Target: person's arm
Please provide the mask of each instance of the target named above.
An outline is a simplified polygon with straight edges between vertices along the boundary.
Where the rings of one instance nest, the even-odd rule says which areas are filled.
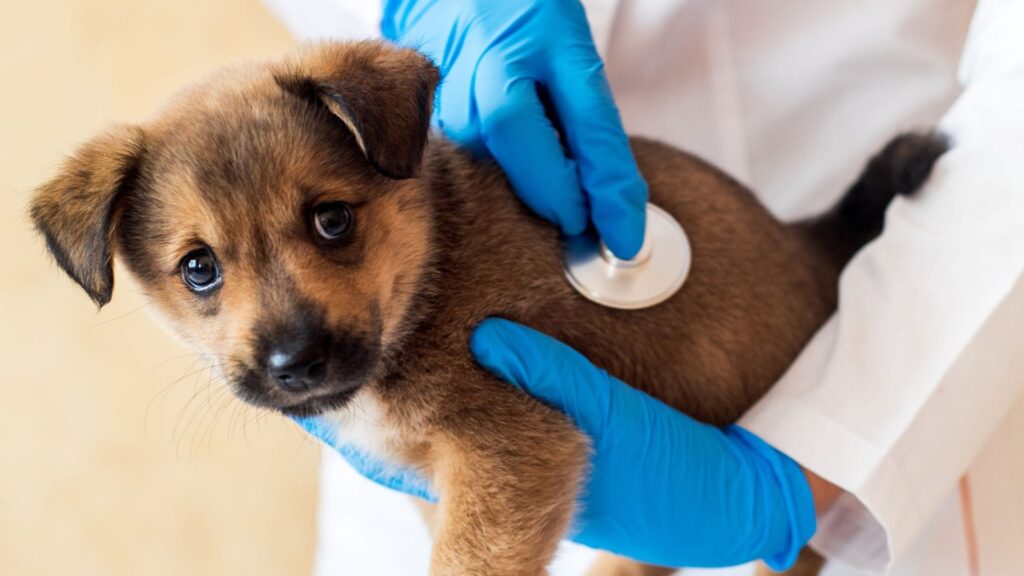
[[[801,467],[809,487],[813,496],[813,502],[816,516],[821,516],[828,512],[837,500],[844,493],[841,488],[821,477],[805,467]]]
[[[938,162],[928,183],[914,198],[898,199],[889,210],[883,235],[854,258],[841,278],[839,312],[818,334],[781,381],[740,422],[819,476],[851,493],[822,518],[813,544],[820,551],[866,569],[882,570],[898,558],[956,485],[1021,390],[1018,327],[1024,296],[1020,278],[1024,265],[1024,37],[1024,2],[982,2],[977,11],[962,62],[963,94],[941,122],[941,129],[950,136],[954,147]]]

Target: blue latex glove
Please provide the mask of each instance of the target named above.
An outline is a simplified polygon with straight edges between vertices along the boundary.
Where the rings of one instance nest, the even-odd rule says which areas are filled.
[[[472,337],[471,350],[485,368],[569,415],[593,441],[592,466],[571,537],[576,542],[646,562],[674,567],[722,567],[762,558],[776,571],[789,567],[816,529],[813,496],[798,464],[737,425],[721,429],[698,422],[608,375],[573,349],[541,333],[506,320],[490,319],[483,321]],[[389,468],[327,438],[363,474],[389,487],[433,499],[428,482],[409,472]]]
[[[417,49],[429,56],[442,71],[434,119],[449,137],[482,156],[492,155],[505,171],[518,195],[539,215],[559,225],[566,235],[581,234],[591,221],[606,244],[621,259],[636,255],[643,241],[647,187],[639,173],[590,32],[582,5],[576,0],[385,0],[381,28],[385,37],[401,45]],[[537,92],[540,86],[548,96],[571,156],[567,157]]]
[[[592,473],[586,486],[573,541],[647,562],[672,567],[723,567],[762,558],[776,571],[789,567],[817,528],[813,498],[803,471],[794,461],[739,426],[720,428],[700,423],[646,394],[632,388],[599,369],[573,349],[541,333],[506,320],[489,319],[480,324],[472,339],[472,350],[478,361],[492,372],[567,414],[593,441]]]

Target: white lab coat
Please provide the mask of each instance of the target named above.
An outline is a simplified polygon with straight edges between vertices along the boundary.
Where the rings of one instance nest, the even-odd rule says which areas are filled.
[[[589,0],[584,3],[628,132],[659,138],[710,159],[752,187],[767,206],[784,219],[815,213],[834,201],[870,155],[900,129],[939,125],[956,141],[918,197],[893,202],[881,237],[856,255],[841,278],[839,308],[773,390],[741,420],[743,425],[848,493],[820,521],[813,545],[832,559],[826,574],[1019,575],[1024,573],[1024,272],[1024,0],[920,0]],[[356,477],[336,456],[325,452],[318,574],[424,574],[429,543],[411,505]],[[266,0],[299,37],[363,37],[376,35],[379,2],[362,0]],[[569,547],[555,573],[578,573],[586,552]]]

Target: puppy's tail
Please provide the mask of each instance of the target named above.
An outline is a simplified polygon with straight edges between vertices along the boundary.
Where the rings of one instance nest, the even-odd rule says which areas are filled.
[[[808,230],[839,266],[843,266],[858,250],[881,233],[886,208],[896,195],[912,195],[924,184],[931,172],[934,163],[949,147],[948,138],[937,132],[914,132],[898,135],[870,160],[861,174],[837,205],[825,214],[805,223]]]

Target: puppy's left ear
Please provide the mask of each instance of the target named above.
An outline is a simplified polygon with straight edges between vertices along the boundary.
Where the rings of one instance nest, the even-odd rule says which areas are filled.
[[[434,91],[440,77],[437,68],[424,56],[414,50],[400,48],[381,42],[357,42],[353,43],[329,43],[307,47],[275,74],[276,82],[287,91],[323,106],[346,125],[370,164],[383,175],[397,179],[415,177],[420,166],[429,131]]]
[[[35,226],[45,238],[50,251],[61,268],[84,289],[97,305],[102,306],[111,300],[113,285],[113,273],[111,244],[117,205],[124,192],[134,180],[144,152],[143,129],[132,126],[122,126],[96,137],[82,146],[65,162],[58,175],[37,190],[31,201],[30,214]]]

